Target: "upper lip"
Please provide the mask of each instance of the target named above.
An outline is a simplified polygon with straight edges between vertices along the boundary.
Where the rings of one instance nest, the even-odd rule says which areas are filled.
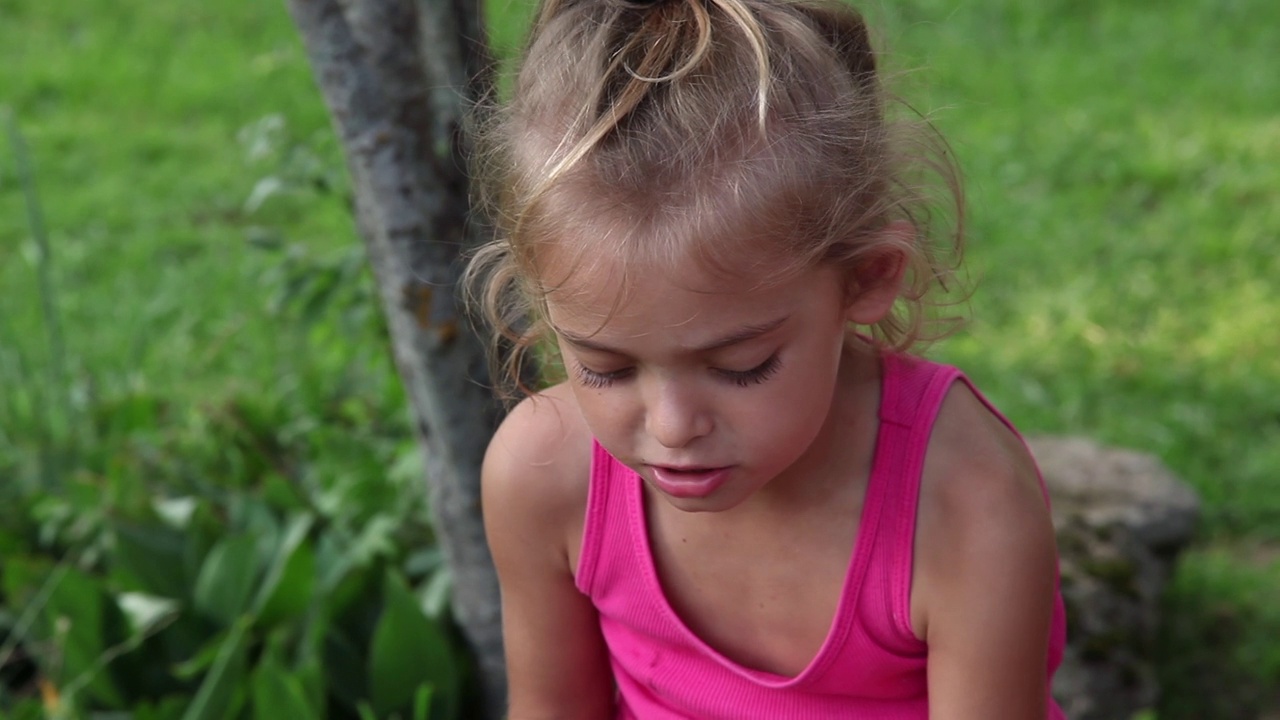
[[[659,469],[677,472],[705,472],[723,469],[725,466],[701,465],[675,465],[651,463],[650,466]]]

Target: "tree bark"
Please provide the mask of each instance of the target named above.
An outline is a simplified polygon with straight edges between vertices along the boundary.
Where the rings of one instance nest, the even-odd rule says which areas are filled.
[[[498,584],[482,529],[478,468],[501,410],[490,395],[484,346],[460,312],[456,294],[462,252],[476,241],[477,225],[469,222],[463,122],[468,104],[487,92],[489,64],[478,3],[473,0],[287,0],[345,153],[354,188],[357,222],[377,281],[397,367],[405,385],[425,456],[436,533],[454,578],[452,611],[478,661],[484,717],[501,718],[506,704]]]

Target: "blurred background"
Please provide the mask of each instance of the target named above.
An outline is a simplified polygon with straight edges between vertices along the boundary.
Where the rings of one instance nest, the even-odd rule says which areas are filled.
[[[18,718],[382,717],[465,718],[468,675],[444,609],[450,580],[432,540],[419,458],[351,213],[345,164],[284,3],[237,0],[0,1],[0,584],[0,716]],[[1280,32],[1280,5],[1269,0],[1171,0],[1167,2],[875,0],[867,9],[903,95],[947,135],[968,179],[970,324],[930,353],[964,368],[1015,423],[1030,434],[1073,434],[1154,454],[1198,492],[1205,503],[1200,532],[1169,587],[1155,664],[1165,695],[1145,718],[1280,718]],[[498,0],[488,10],[495,49],[511,56],[531,8]]]

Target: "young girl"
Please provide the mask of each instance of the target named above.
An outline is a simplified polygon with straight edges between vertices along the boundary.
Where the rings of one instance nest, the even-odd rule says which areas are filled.
[[[502,589],[512,720],[589,718],[810,720],[824,718],[966,720],[1060,718],[1048,689],[1065,641],[1053,533],[1038,470],[1016,432],[956,370],[905,354],[923,334],[930,290],[942,283],[959,248],[959,192],[942,145],[892,122],[866,27],[855,10],[819,0],[544,0],[509,104],[482,135],[501,239],[481,250],[470,268],[518,381],[522,353],[557,350],[569,377],[517,405],[492,441],[483,471],[485,519]],[[939,227],[935,188],[950,188],[952,231]]]

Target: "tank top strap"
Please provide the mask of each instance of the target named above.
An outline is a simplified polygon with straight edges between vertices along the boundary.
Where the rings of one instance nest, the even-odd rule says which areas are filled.
[[[891,628],[883,628],[910,644],[917,644],[910,618],[910,597],[917,513],[924,460],[933,426],[944,398],[953,383],[963,376],[958,369],[903,355],[885,354],[884,359],[879,437],[870,488],[875,488],[875,500],[883,505],[881,529],[877,536],[875,557],[867,577],[871,585],[878,585],[886,608],[890,608]]]
[[[604,546],[611,542],[627,542],[627,537],[619,537],[619,531],[628,525],[617,521],[625,518],[626,508],[611,490],[620,486],[613,478],[621,469],[620,464],[599,442],[592,439],[592,458],[582,541],[578,564],[575,573],[575,584],[579,590],[588,596],[592,595],[597,571],[602,555],[607,557],[611,554]]]

